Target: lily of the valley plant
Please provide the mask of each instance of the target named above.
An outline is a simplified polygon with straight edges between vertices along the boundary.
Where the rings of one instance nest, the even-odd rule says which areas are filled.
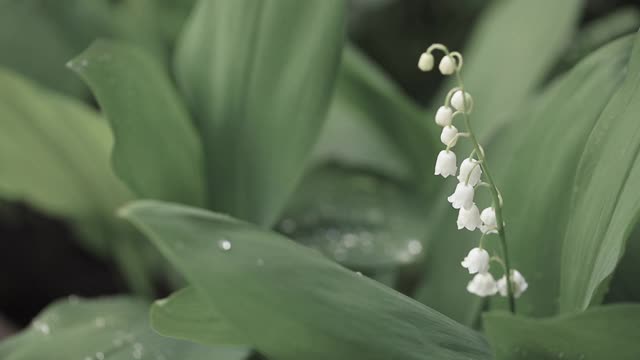
[[[438,154],[435,169],[435,175],[440,175],[445,178],[457,175],[458,183],[454,192],[448,199],[454,209],[458,209],[457,228],[471,231],[480,230],[482,234],[478,246],[472,249],[460,264],[476,276],[466,285],[469,292],[482,297],[491,296],[498,293],[509,298],[510,311],[515,312],[515,298],[519,297],[528,287],[526,280],[518,270],[511,268],[508,254],[504,220],[502,214],[503,200],[501,194],[491,176],[484,150],[478,142],[471,126],[470,115],[473,109],[473,98],[464,89],[461,73],[463,58],[459,52],[450,52],[447,47],[441,44],[433,44],[419,57],[418,66],[422,71],[431,71],[435,65],[434,51],[439,50],[445,53],[437,67],[442,74],[455,76],[457,85],[449,91],[442,106],[437,111],[435,117],[436,124],[442,127],[441,142],[447,147]],[[463,160],[458,170],[456,153],[452,150],[461,138],[468,138],[472,143],[473,149],[469,156]],[[492,197],[492,205],[480,211],[474,200],[476,189],[482,187],[489,189]],[[499,236],[502,255],[498,254],[491,255],[483,246],[484,238],[491,234],[495,234]],[[503,275],[497,282],[490,271],[490,262],[496,262],[501,265]],[[461,115],[466,132],[461,132],[452,124],[457,115]],[[510,274],[508,282],[506,274]]]

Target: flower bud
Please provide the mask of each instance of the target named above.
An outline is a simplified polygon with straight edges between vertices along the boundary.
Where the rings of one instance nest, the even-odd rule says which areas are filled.
[[[483,233],[493,232],[497,232],[497,222],[496,218],[495,209],[491,207],[488,207],[483,210],[480,215],[480,218],[483,224],[480,228]]]
[[[488,273],[477,273],[467,286],[467,291],[478,296],[484,297],[494,295],[497,293],[497,285],[495,280],[491,274],[487,272]]]
[[[460,168],[460,172],[458,176],[458,181],[462,183],[467,183],[472,186],[476,186],[479,182],[482,174],[482,170],[480,165],[478,161],[471,158],[467,158],[461,163]]]
[[[524,291],[528,288],[528,284],[525,279],[519,271],[512,269],[510,278],[511,278],[512,287],[514,294],[516,298],[520,297]],[[508,289],[505,275],[497,281],[497,288],[502,296],[508,296]]]
[[[453,208],[458,209],[462,208],[469,209],[474,205],[473,201],[474,197],[474,188],[470,185],[462,183],[458,183],[454,192],[452,195],[448,197],[448,201],[452,204]]]
[[[465,112],[469,112],[473,105],[473,100],[470,94],[464,91],[464,98],[463,93],[460,89],[453,94],[451,101],[451,105],[457,110]],[[466,103],[466,108],[465,106]]]
[[[439,64],[439,68],[440,72],[444,75],[452,75],[456,70],[457,66],[455,61],[451,56],[447,55],[445,55],[441,60]]]
[[[465,207],[460,208],[457,220],[457,224],[458,230],[465,228],[470,231],[474,231],[475,229],[480,227],[482,224],[478,207],[474,203],[469,210],[464,208]]]
[[[467,268],[470,274],[479,273],[487,273],[489,269],[490,259],[489,253],[485,250],[480,248],[473,248],[464,259],[460,264],[465,268]]]
[[[447,146],[452,147],[457,143],[457,137],[458,131],[456,127],[452,125],[450,125],[443,128],[440,138],[442,143]]]
[[[435,167],[435,175],[440,175],[445,178],[451,175],[455,175],[457,170],[456,157],[455,152],[448,150],[442,150],[438,155]]]
[[[419,57],[418,68],[422,71],[426,72],[432,70],[434,66],[434,58],[432,54],[426,52],[421,54],[420,59]]]
[[[436,113],[435,117],[435,121],[437,125],[443,127],[451,125],[453,118],[453,111],[450,107],[446,106],[440,106]]]

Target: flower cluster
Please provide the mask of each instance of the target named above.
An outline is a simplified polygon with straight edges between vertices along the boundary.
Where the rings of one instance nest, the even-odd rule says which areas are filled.
[[[435,59],[432,53],[437,49],[444,53],[437,69],[444,75],[455,75],[459,85],[449,91],[443,105],[439,107],[435,115],[435,123],[443,129],[439,140],[447,147],[438,154],[434,173],[445,178],[457,175],[458,183],[453,194],[447,198],[454,209],[458,209],[457,226],[459,230],[464,229],[471,231],[479,230],[482,234],[478,247],[472,249],[460,264],[474,276],[467,286],[469,292],[482,297],[498,294],[510,297],[512,308],[514,310],[513,299],[518,297],[529,287],[521,273],[514,269],[510,269],[507,259],[506,243],[501,215],[502,198],[488,173],[484,151],[477,141],[469,124],[469,115],[473,108],[473,98],[464,89],[460,74],[463,63],[462,55],[457,52],[451,52],[442,44],[433,44],[420,57],[418,64],[419,70],[428,71],[434,69]],[[498,234],[502,241],[504,260],[498,255],[491,256],[482,246],[483,240],[489,234]],[[461,138],[470,138],[475,148],[468,157],[463,160],[458,169],[456,153],[452,150]],[[476,189],[481,186],[490,188],[494,200],[492,206],[480,210],[474,200]],[[505,275],[497,281],[490,272],[490,264],[493,261],[500,263],[505,274],[510,274],[508,283]],[[453,125],[454,119],[461,114],[465,121],[465,131],[461,132]],[[487,182],[482,181],[484,174]]]

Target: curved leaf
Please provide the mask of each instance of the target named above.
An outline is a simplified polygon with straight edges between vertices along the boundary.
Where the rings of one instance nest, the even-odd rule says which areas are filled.
[[[317,138],[324,120],[332,92],[342,44],[345,5],[343,0],[268,0],[264,1],[242,0],[201,0],[197,5],[178,45],[176,57],[177,79],[195,114],[204,145],[210,202],[214,209],[264,225],[270,225],[276,220],[303,171],[306,158]]]
[[[315,251],[296,244],[276,234],[264,231],[252,225],[220,215],[187,207],[150,201],[140,201],[128,206],[120,214],[139,227],[211,305],[250,340],[260,352],[271,358],[284,359],[348,359],[365,358],[374,360],[394,358],[411,359],[489,359],[488,349],[484,340],[479,334],[404,296],[371,280],[345,269],[321,256]]]
[[[147,306],[144,302],[126,297],[112,297],[92,300],[82,300],[75,298],[56,302],[46,308],[32,323],[30,328],[0,344],[0,352],[5,360],[40,360],[97,359],[124,360],[149,358],[171,360],[236,360],[247,359],[249,350],[241,348],[212,348],[161,337],[154,333],[149,326]]]
[[[559,304],[562,311],[584,310],[592,303],[600,302],[609,279],[623,254],[626,240],[640,217],[640,197],[637,190],[640,186],[640,124],[637,120],[637,114],[640,110],[640,36],[635,36],[634,48],[629,62],[625,80],[602,113],[589,137],[578,166],[569,218],[562,249],[562,267]]]
[[[106,123],[89,108],[79,102],[42,89],[30,82],[10,72],[0,69],[0,195],[5,199],[25,202],[43,212],[70,220],[84,231],[93,231],[91,247],[95,250],[106,251],[108,232],[114,221],[113,210],[132,198],[130,193],[115,177],[111,171],[108,158],[112,142],[111,134]]]
[[[495,351],[497,360],[577,360],[600,359],[635,360],[640,352],[640,334],[637,330],[640,319],[640,305],[636,304],[630,305],[613,305],[593,308],[585,312],[565,315],[543,319],[534,319],[511,315],[503,312],[489,313],[483,316],[487,334]]]
[[[197,294],[197,290],[191,287],[187,287],[174,293],[168,298],[155,301],[151,309],[151,325],[155,331],[164,336],[193,341],[201,344],[220,345],[240,345],[247,344],[248,340],[224,320],[222,316],[215,312],[204,297]]]
[[[112,157],[115,171],[138,196],[182,202],[201,206],[205,201],[202,151],[200,141],[190,121],[189,115],[161,65],[151,56],[136,47],[106,40],[100,40],[93,43],[87,50],[70,62],[69,66],[85,80],[93,92],[111,124],[114,133],[115,141]]]

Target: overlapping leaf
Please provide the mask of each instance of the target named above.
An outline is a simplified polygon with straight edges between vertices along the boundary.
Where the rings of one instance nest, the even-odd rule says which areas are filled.
[[[215,309],[262,353],[276,359],[352,359],[356,358],[379,359],[399,358],[406,359],[488,359],[488,349],[481,335],[388,288],[339,266],[310,249],[298,245],[273,233],[265,232],[254,226],[212,213],[182,206],[149,201],[141,201],[124,208],[121,214],[138,226],[208,302]]]
[[[180,85],[196,117],[204,145],[210,202],[214,208],[263,225],[270,225],[276,220],[302,173],[306,158],[317,138],[325,117],[332,92],[342,46],[345,4],[343,0],[280,0],[252,1],[200,0],[178,44],[176,59],[176,74]]]

